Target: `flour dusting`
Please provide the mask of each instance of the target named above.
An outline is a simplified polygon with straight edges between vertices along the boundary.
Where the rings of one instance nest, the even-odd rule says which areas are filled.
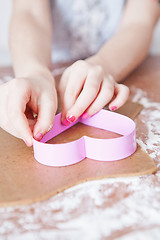
[[[160,157],[160,153],[159,149],[160,143],[160,103],[158,102],[153,102],[147,98],[146,94],[147,93],[140,89],[138,89],[132,88],[132,91],[135,91],[135,95],[133,99],[134,103],[135,102],[141,103],[144,107],[144,108],[141,113],[141,121],[147,126],[148,134],[147,138],[142,140],[141,136],[137,141],[142,148],[144,150],[153,158]],[[145,119],[147,119],[147,123],[146,121]]]
[[[153,176],[141,177],[106,179],[84,183],[74,187],[44,202],[34,204],[29,206],[16,208],[9,208],[5,211],[0,209],[1,216],[5,213],[5,219],[7,223],[0,221],[1,227],[0,234],[7,231],[13,240],[22,239],[28,239],[32,240],[45,239],[82,239],[86,240],[90,239],[101,240],[104,236],[108,239],[118,231],[119,233],[115,239],[122,239],[122,233],[125,228],[125,239],[138,239],[142,239],[135,236],[139,235],[140,237],[145,236],[145,240],[150,240],[152,235],[158,240],[158,235],[156,236],[160,227],[159,216],[160,218],[160,208],[159,203],[160,197],[160,188],[152,185]],[[142,229],[144,230],[143,235],[141,233]],[[154,229],[149,229],[151,225]],[[156,200],[155,195],[159,196]]]

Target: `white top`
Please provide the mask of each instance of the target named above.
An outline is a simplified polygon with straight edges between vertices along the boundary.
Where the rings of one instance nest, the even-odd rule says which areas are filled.
[[[54,34],[53,35],[53,45],[52,58],[54,62],[61,62],[79,59],[83,59],[96,53],[100,48],[107,40],[113,36],[116,31],[120,21],[125,4],[125,0],[51,0],[51,4],[53,23]]]

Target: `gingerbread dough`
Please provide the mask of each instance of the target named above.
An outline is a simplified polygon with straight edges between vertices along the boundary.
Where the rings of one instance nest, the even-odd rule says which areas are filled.
[[[9,206],[27,204],[44,200],[72,186],[89,180],[114,177],[122,177],[135,176],[153,173],[158,170],[150,157],[138,147],[137,151],[131,156],[123,160],[111,162],[101,162],[89,159],[86,159],[74,165],[65,167],[50,167],[39,164],[33,157],[33,148],[27,148],[23,142],[10,135],[1,129],[0,130],[0,197],[0,206]],[[78,124],[55,138],[49,141],[55,143],[60,143],[74,140],[82,136],[83,134],[99,138],[114,138],[118,136],[117,134],[91,127],[82,124]],[[120,113],[124,113],[133,119],[138,114],[142,107],[141,105],[133,103],[127,103],[124,107],[119,110]]]

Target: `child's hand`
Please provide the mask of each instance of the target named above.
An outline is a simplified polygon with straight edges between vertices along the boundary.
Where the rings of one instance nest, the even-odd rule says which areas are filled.
[[[59,90],[60,100],[61,98],[62,121],[65,125],[69,125],[69,123],[75,121],[81,114],[83,118],[87,118],[103,108],[106,104],[110,102],[109,107],[110,110],[114,110],[118,108],[123,105],[126,101],[128,97],[129,93],[129,89],[125,85],[116,83],[111,75],[105,76],[102,67],[98,65],[93,65],[82,60],[79,60],[73,64],[65,70],[60,81]]]
[[[39,77],[35,77],[18,79],[14,79],[11,81],[0,86],[0,127],[1,127],[8,132],[13,135],[24,140],[27,146],[32,146],[32,133],[26,114],[29,108],[33,110],[33,112],[37,114],[37,119],[35,119],[34,126],[33,134],[36,139],[40,140],[43,136],[53,124],[54,117],[57,107],[57,97],[55,88],[54,79],[51,77],[47,79],[41,76]]]

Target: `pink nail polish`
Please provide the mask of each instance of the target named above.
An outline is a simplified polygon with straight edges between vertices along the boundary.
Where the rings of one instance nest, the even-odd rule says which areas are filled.
[[[117,109],[117,107],[116,106],[112,106],[111,109],[111,111],[113,111]]]
[[[84,112],[81,116],[82,119],[86,119],[89,118],[89,114],[86,112]]]
[[[39,141],[43,138],[43,134],[42,133],[38,133],[35,137],[36,140]]]
[[[72,116],[68,116],[67,119],[69,122],[74,122],[75,120],[75,116],[71,115]]]
[[[64,119],[62,123],[63,125],[67,126],[71,123],[66,119]]]

